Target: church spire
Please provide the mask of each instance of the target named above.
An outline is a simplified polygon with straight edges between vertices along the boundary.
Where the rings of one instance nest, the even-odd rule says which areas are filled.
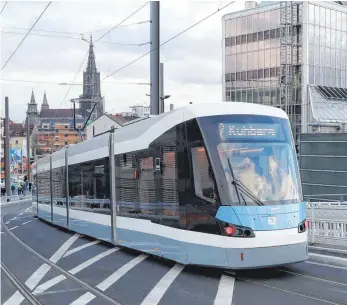
[[[94,46],[92,39],[92,35],[90,35],[90,39],[89,52],[88,58],[87,73],[96,73],[97,71],[95,61]]]
[[[30,99],[30,104],[36,104],[34,93],[33,89],[32,88],[31,101]]]
[[[46,94],[46,92],[44,92],[44,94],[43,101],[41,106],[41,110],[45,109],[49,109],[49,106]]]

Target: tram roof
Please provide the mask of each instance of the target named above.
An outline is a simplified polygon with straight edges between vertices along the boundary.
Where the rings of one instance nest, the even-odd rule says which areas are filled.
[[[150,117],[133,123],[131,121],[123,127],[115,130],[114,135],[115,142],[114,149],[115,154],[130,152],[148,148],[149,144],[161,135],[178,124],[195,118],[209,116],[240,114],[262,115],[278,117],[288,119],[287,115],[283,110],[273,107],[266,106],[258,104],[242,103],[235,102],[231,103],[221,102],[215,103],[207,103],[191,104],[160,115]],[[109,154],[108,142],[109,144],[109,132],[86,141],[73,145],[69,146],[68,153],[69,164],[74,164],[107,157]],[[65,162],[65,155],[64,148],[52,154],[52,168],[64,166]],[[38,160],[38,166],[43,166],[45,170],[49,169],[49,156]]]

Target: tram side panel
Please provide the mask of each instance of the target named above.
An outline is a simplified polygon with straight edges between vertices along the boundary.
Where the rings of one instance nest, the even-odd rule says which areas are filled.
[[[109,157],[82,163],[69,165],[68,169],[69,183],[69,199],[70,203],[69,212],[69,228],[74,231],[106,241],[111,241],[111,223],[110,192],[109,165]]]
[[[51,206],[50,185],[50,170],[48,169],[46,170],[39,170],[37,174],[37,181],[38,203],[38,217],[50,222],[51,222],[52,217],[51,212]]]
[[[66,166],[55,168],[52,169],[52,182],[53,216],[53,223],[59,226],[63,227],[67,227],[67,220],[66,197],[67,195],[66,190]]]

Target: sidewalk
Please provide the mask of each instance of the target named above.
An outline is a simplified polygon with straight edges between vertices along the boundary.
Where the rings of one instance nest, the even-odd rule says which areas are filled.
[[[28,201],[32,199],[32,197],[31,193],[28,194],[24,196],[22,195],[6,196],[2,196],[1,199],[1,206],[3,206],[7,205],[21,202],[26,201]],[[9,201],[7,200],[10,199]]]
[[[326,244],[315,243],[313,244],[309,244],[309,261],[340,267],[347,268],[347,243],[345,247],[340,245]]]

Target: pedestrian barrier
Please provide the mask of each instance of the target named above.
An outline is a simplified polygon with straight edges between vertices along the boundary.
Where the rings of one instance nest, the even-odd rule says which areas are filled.
[[[308,234],[309,242],[313,243],[332,244],[346,246],[347,244],[347,202],[308,202],[307,205]]]

